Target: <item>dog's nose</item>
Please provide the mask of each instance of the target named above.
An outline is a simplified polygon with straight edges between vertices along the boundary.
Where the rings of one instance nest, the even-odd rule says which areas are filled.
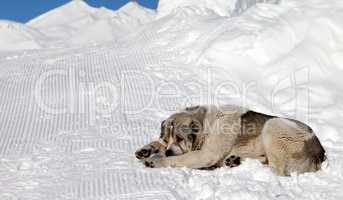
[[[174,156],[174,152],[172,150],[168,149],[165,153],[166,157],[173,156]]]

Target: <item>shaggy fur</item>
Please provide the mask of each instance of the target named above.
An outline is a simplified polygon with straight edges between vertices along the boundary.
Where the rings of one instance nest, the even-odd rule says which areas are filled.
[[[298,121],[271,116],[247,110],[241,107],[232,105],[225,105],[220,107],[210,106],[199,106],[188,108],[178,113],[173,114],[161,124],[161,134],[158,141],[154,141],[148,144],[136,151],[136,157],[144,162],[147,167],[187,167],[197,169],[212,169],[223,166],[235,167],[239,165],[241,161],[247,158],[257,159],[263,163],[268,165],[279,175],[287,176],[294,172],[296,173],[313,172],[321,169],[321,164],[325,159],[325,151],[310,127]]]

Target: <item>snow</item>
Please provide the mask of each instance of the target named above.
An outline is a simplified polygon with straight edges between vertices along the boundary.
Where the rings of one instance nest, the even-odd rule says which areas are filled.
[[[156,12],[142,7],[133,1],[129,3],[117,11],[113,11],[103,7],[98,8],[94,8],[90,6],[83,1],[79,0],[74,0],[58,8],[48,12],[32,20],[25,24],[21,24],[7,21],[0,21],[0,51],[26,50],[30,49],[53,48],[73,48],[101,44],[117,40],[120,36],[125,35],[140,28],[141,25],[148,23],[155,18]]]
[[[62,26],[70,23],[75,21],[82,20],[98,10],[97,9],[92,7],[91,7],[84,2],[79,0],[76,1],[74,0],[58,8],[48,12],[28,22],[28,26],[29,25],[36,28],[45,28],[53,26]],[[103,13],[106,14],[108,13]]]
[[[26,26],[23,24],[13,22],[4,20],[0,20],[0,51],[3,50],[15,50],[24,48],[27,49],[37,49],[41,48],[41,46],[37,40],[36,42],[34,38],[43,37],[41,33],[40,32],[36,30]]]
[[[170,14],[170,13],[183,7],[188,7],[192,9],[198,8],[207,9],[208,9],[212,11],[216,14],[222,16],[230,16],[237,15],[248,8],[259,3],[267,2],[268,3],[277,3],[280,1],[278,0],[189,0],[185,1],[181,0],[174,0],[172,4],[171,2],[167,0],[160,0],[159,3],[158,9],[159,16],[164,16]]]
[[[342,86],[343,50],[343,3],[339,0],[286,0],[278,1],[232,0],[167,1],[161,0],[157,11],[148,10],[132,2],[116,12],[102,8],[93,8],[81,1],[74,1],[40,16],[26,24],[4,21],[0,21],[0,199],[23,200],[63,199],[78,200],[143,199],[322,199],[336,200],[343,198],[343,136],[341,132],[343,116]],[[134,150],[158,137],[161,120],[177,110],[188,105],[235,103],[266,113],[293,118],[309,123],[327,151],[328,160],[321,171],[288,177],[278,177],[267,167],[255,160],[247,160],[241,166],[231,169],[223,168],[212,171],[202,171],[187,169],[147,169],[134,158]]]

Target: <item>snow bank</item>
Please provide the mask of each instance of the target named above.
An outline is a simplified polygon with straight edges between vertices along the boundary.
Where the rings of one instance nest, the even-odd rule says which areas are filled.
[[[74,0],[64,5],[48,12],[24,24],[6,21],[1,21],[0,37],[1,45],[0,50],[19,50],[24,49],[53,48],[61,48],[83,46],[88,46],[117,40],[122,36],[138,29],[144,24],[151,22],[155,18],[156,12],[145,8],[134,2],[129,3],[117,11],[113,11],[102,7],[98,8],[91,7],[83,1],[79,0]]]
[[[152,10],[143,7],[138,4],[139,3],[133,2],[129,2],[124,6],[117,11],[115,13],[112,19],[115,24],[122,25],[126,25],[131,27],[132,28],[136,26],[145,24],[152,21],[155,18],[156,12]]]
[[[3,20],[0,20],[0,51],[3,50],[16,50],[25,48],[28,49],[38,49],[42,47],[39,43],[39,41],[36,41],[36,38],[40,38],[45,37],[40,32],[34,29],[19,23],[12,22]]]
[[[230,16],[237,15],[248,8],[259,3],[265,2],[272,3],[277,3],[280,1],[278,0],[186,0],[188,1],[180,0],[173,0],[172,2],[167,0],[160,0],[159,3],[158,9],[157,9],[160,16],[164,16],[169,14],[174,11],[183,7],[200,8],[210,9],[220,16]]]
[[[47,28],[53,26],[64,26],[68,24],[74,24],[72,23],[79,20],[90,19],[87,17],[91,15],[91,14],[96,12],[98,10],[95,8],[91,7],[84,2],[80,0],[73,0],[73,1],[53,10],[46,13],[36,18],[35,18],[27,23],[29,25],[36,28]],[[103,15],[107,15],[106,11]],[[73,26],[77,26],[79,24],[77,24]]]
[[[33,44],[22,46],[36,49],[0,53],[0,199],[65,199],[78,200],[111,199],[333,199],[343,199],[343,169],[342,100],[343,4],[337,0],[291,0],[259,2],[246,0],[226,1],[217,0],[213,1],[161,1],[157,12],[151,11],[132,3],[115,12],[102,8],[92,8],[80,1],[74,1],[37,18],[25,25],[2,21],[0,29],[0,47],[3,51],[11,49],[21,41],[33,41]],[[241,166],[232,169],[224,168],[212,171],[202,171],[187,169],[147,169],[134,158],[134,150],[159,136],[160,121],[183,106],[200,104],[236,103],[266,113],[299,119],[311,125],[327,151],[328,160],[321,171],[288,177],[276,177],[269,168],[254,160],[247,160]]]

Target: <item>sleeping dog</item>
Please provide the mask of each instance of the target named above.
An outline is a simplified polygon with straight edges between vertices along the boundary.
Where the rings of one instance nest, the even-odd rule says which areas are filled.
[[[212,106],[197,106],[188,108],[172,115],[161,124],[161,134],[159,140],[150,143],[141,148],[135,153],[137,158],[143,161],[146,166],[151,168],[170,167],[186,167],[196,169],[212,169],[224,166],[234,167],[239,165],[245,158],[257,159],[263,163],[269,165],[277,175],[288,176],[292,173],[296,173],[315,172],[321,168],[321,164],[325,159],[325,151],[310,127],[303,123],[296,120],[281,118],[260,113],[245,109],[241,107],[232,105],[225,105],[220,107]]]

